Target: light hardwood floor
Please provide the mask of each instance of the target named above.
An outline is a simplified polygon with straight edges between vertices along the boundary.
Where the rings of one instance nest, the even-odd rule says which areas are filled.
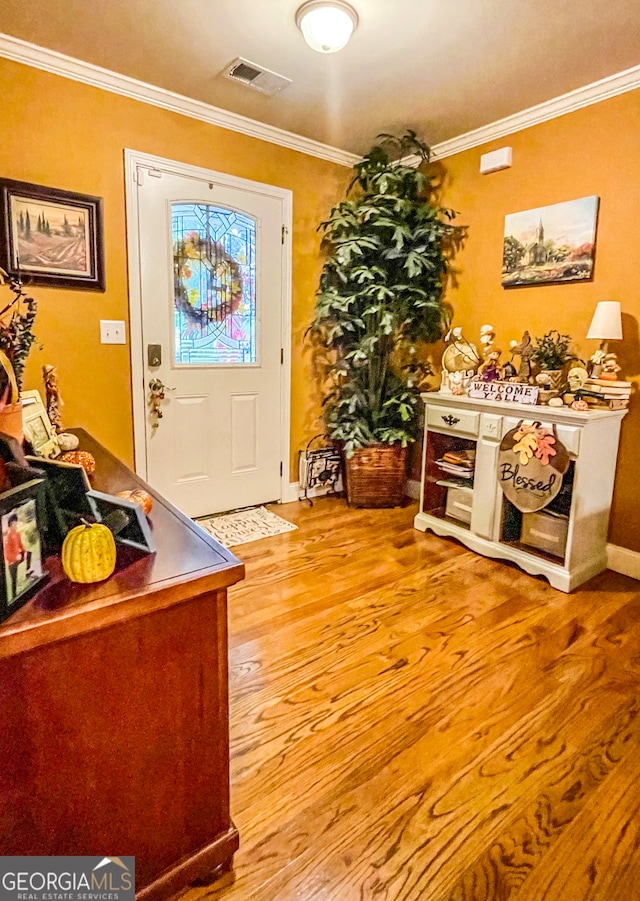
[[[232,815],[242,837],[234,871],[213,886],[188,890],[182,901],[508,901],[640,901],[640,582],[607,572],[568,596],[510,565],[477,556],[456,543],[411,528],[415,507],[391,510],[353,510],[340,500],[323,498],[313,505],[285,505],[274,510],[300,527],[298,531],[236,548],[247,569],[246,580],[229,592]]]

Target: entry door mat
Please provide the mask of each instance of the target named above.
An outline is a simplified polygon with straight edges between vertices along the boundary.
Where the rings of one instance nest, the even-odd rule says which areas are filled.
[[[259,507],[197,520],[198,524],[210,533],[226,548],[231,548],[243,544],[295,530],[297,526],[285,520],[261,506]]]

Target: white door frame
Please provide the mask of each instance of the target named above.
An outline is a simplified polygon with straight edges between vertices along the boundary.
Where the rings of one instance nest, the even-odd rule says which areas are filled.
[[[246,179],[132,150],[125,148],[126,206],[129,294],[129,320],[132,387],[135,470],[142,478],[147,479],[146,430],[146,388],[143,356],[141,272],[139,250],[139,224],[137,194],[137,168],[141,167],[219,184],[229,188],[275,197],[282,201],[283,219],[282,290],[282,332],[281,337],[282,359],[280,387],[281,392],[280,457],[282,463],[280,482],[280,501],[289,500],[291,355],[292,268],[291,255],[292,211],[292,194],[290,190]]]

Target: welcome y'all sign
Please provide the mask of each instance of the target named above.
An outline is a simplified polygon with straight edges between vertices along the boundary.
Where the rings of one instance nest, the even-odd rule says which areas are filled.
[[[537,404],[539,388],[524,383],[497,381],[486,381],[475,379],[470,384],[468,391],[469,397],[504,402],[510,402],[526,404]]]

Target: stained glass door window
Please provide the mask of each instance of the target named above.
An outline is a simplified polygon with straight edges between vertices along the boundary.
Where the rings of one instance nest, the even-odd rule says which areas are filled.
[[[174,320],[175,326],[174,359],[176,365],[223,365],[256,364],[256,223],[252,218],[238,212],[209,204],[189,202],[173,202],[171,208],[174,273]]]

